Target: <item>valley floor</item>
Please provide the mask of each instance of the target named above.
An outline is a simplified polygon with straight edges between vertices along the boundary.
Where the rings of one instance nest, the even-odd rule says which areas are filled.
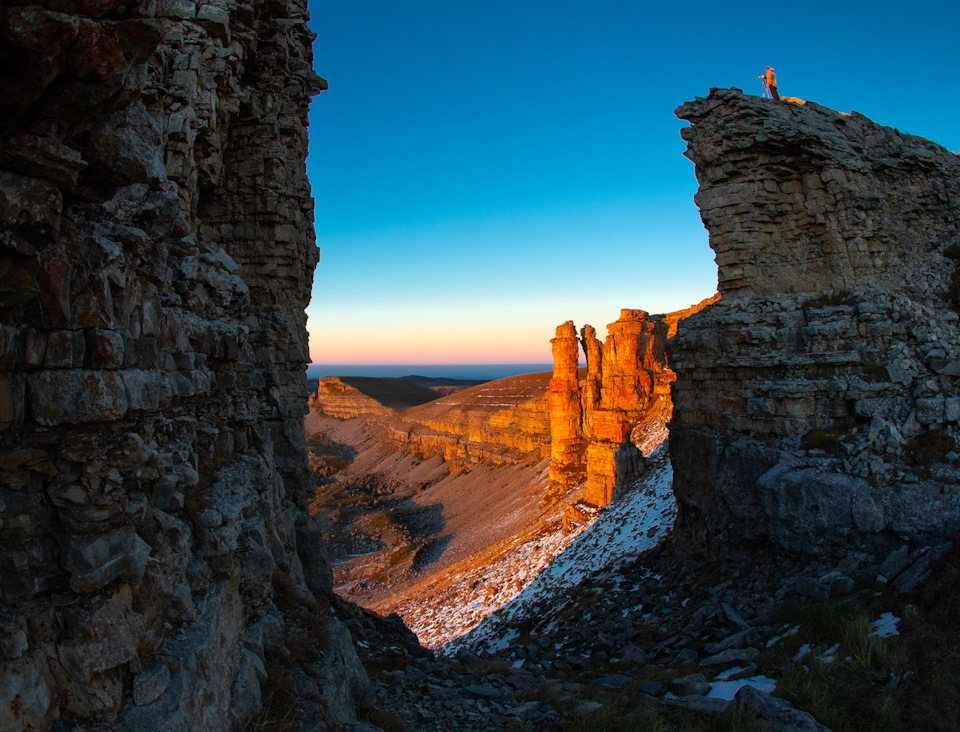
[[[958,608],[960,599],[960,553],[946,548],[912,556],[896,576],[904,581],[887,582],[879,567],[852,555],[839,566],[795,562],[775,556],[684,557],[668,542],[637,556],[599,570],[573,584],[493,615],[476,631],[431,659],[403,655],[365,659],[378,684],[378,703],[366,718],[380,729],[389,731],[464,730],[730,730],[954,730],[960,728],[960,692],[954,682],[960,672]],[[933,577],[919,581],[933,567]]]
[[[614,730],[879,730],[960,728],[960,614],[960,555],[948,544],[926,550],[894,552],[881,563],[866,553],[852,552],[836,565],[751,550],[708,557],[676,545],[670,531],[674,515],[670,464],[663,448],[651,454],[648,474],[590,522],[568,534],[562,532],[560,504],[543,504],[547,462],[501,468],[482,466],[451,476],[438,458],[422,461],[376,449],[359,422],[323,426],[328,436],[358,445],[358,457],[346,472],[388,475],[405,500],[421,508],[440,505],[439,520],[419,541],[424,546],[445,536],[444,551],[424,565],[398,563],[395,575],[340,583],[349,596],[369,592],[369,606],[384,614],[397,611],[435,653],[379,636],[352,611],[342,611],[377,691],[377,700],[355,732]],[[476,498],[486,484],[501,501],[520,491],[511,510]]]

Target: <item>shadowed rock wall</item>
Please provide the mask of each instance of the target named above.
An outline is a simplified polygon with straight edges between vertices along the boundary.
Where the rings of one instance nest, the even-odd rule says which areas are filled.
[[[670,438],[681,537],[701,543],[736,543],[767,538],[784,548],[813,552],[902,541],[925,544],[960,529],[960,503],[952,489],[960,478],[956,447],[960,414],[960,331],[957,313],[960,247],[960,159],[933,143],[877,124],[857,114],[843,115],[810,102],[803,106],[746,96],[738,90],[712,90],[709,97],[684,104],[676,113],[693,124],[682,132],[701,187],[695,198],[717,259],[722,300],[683,322],[668,347],[670,365],[677,373]]]
[[[298,519],[312,486],[302,436],[307,348],[304,314],[316,261],[312,203],[305,168],[308,99],[326,86],[314,72],[305,2],[92,2],[49,2],[0,8],[0,558],[0,728],[45,728],[58,718],[135,729],[226,729],[240,726],[259,708],[264,662],[272,652],[283,655],[285,618],[273,589],[277,576],[326,602],[330,583],[317,563],[318,536]],[[333,620],[328,666],[319,673],[326,698],[318,717],[350,721],[349,638]],[[304,575],[297,544],[315,560]]]

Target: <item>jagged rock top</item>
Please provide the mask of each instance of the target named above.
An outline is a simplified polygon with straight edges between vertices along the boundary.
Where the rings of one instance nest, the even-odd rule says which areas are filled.
[[[676,110],[676,116],[693,124],[680,132],[689,145],[685,155],[695,163],[700,189],[695,198],[719,266],[719,289],[723,295],[740,294],[810,293],[880,284],[912,294],[946,289],[945,267],[930,267],[929,257],[960,238],[960,158],[935,143],[878,124],[855,112],[847,115],[810,102],[803,105],[745,95],[738,89],[712,89],[708,97],[685,103]]]

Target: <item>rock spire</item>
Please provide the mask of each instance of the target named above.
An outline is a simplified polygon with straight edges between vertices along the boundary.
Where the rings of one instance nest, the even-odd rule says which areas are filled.
[[[602,344],[597,338],[595,329],[587,324],[581,330],[580,341],[587,364],[585,369],[577,369],[579,352],[574,324],[570,320],[557,328],[557,336],[552,340],[554,357],[554,376],[551,382],[550,401],[552,459],[550,474],[553,490],[557,492],[582,483],[584,487],[583,500],[592,507],[610,504],[619,489],[644,471],[643,453],[634,444],[637,425],[660,416],[665,421],[670,415],[669,385],[674,376],[667,365],[664,347],[671,325],[716,300],[717,296],[686,310],[662,316],[651,316],[643,310],[623,309],[620,318],[607,326],[608,336]]]

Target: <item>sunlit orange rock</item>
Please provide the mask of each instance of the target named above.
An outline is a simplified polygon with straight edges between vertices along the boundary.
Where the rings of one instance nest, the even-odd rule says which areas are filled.
[[[676,377],[668,367],[665,352],[665,341],[676,332],[678,322],[719,299],[719,294],[689,308],[665,315],[651,316],[643,310],[623,309],[619,319],[608,325],[608,336],[602,344],[596,337],[596,330],[588,324],[581,328],[581,344],[588,366],[577,375],[577,353],[572,320],[560,326],[553,341],[554,371],[550,393],[551,448],[552,461],[550,473],[552,487],[556,492],[585,480],[583,498],[587,505],[600,506],[609,504],[621,488],[642,473],[645,463],[643,454],[633,442],[645,440],[646,432],[663,432],[671,414],[670,384]]]
[[[550,425],[548,411],[548,387],[550,371],[509,377],[484,383],[409,409],[393,410],[391,414],[371,417],[367,423],[373,432],[380,433],[397,449],[426,458],[438,455],[450,463],[450,470],[454,472],[484,462],[496,465],[513,465],[542,459],[550,454]]]
[[[390,414],[394,411],[386,406],[335,376],[328,376],[320,379],[318,390],[310,399],[310,406],[317,409],[327,415],[340,419],[351,419],[364,414],[372,414],[383,415]]]
[[[608,335],[600,351],[600,381],[599,398],[591,411],[584,411],[584,422],[590,426],[585,431],[591,436],[586,452],[586,468],[587,478],[584,494],[584,500],[593,505],[606,505],[612,501],[618,489],[643,470],[643,457],[629,439],[634,426],[641,421],[649,409],[658,375],[666,369],[664,350],[666,328],[662,320],[650,317],[644,310],[623,309],[620,319],[608,325]],[[622,448],[623,454],[618,468],[617,454]]]
[[[581,343],[587,362],[587,372],[585,378],[580,381],[582,414],[592,414],[600,403],[603,373],[602,369],[603,365],[601,352],[602,344],[596,336],[596,329],[590,325],[584,325],[581,329]],[[592,438],[592,425],[590,420],[584,420],[584,438],[588,440]]]
[[[583,445],[583,425],[580,390],[578,378],[579,346],[573,321],[568,321],[556,329],[556,336],[552,341],[554,365],[553,377],[550,382],[548,399],[551,431],[551,457],[550,476],[552,487],[563,487],[575,484],[582,478],[584,464]]]
[[[688,308],[666,314],[661,318],[668,328],[667,339],[672,338],[677,332],[678,323],[682,320],[691,316],[701,311],[707,306],[718,302],[722,295],[718,292],[712,296]]]

